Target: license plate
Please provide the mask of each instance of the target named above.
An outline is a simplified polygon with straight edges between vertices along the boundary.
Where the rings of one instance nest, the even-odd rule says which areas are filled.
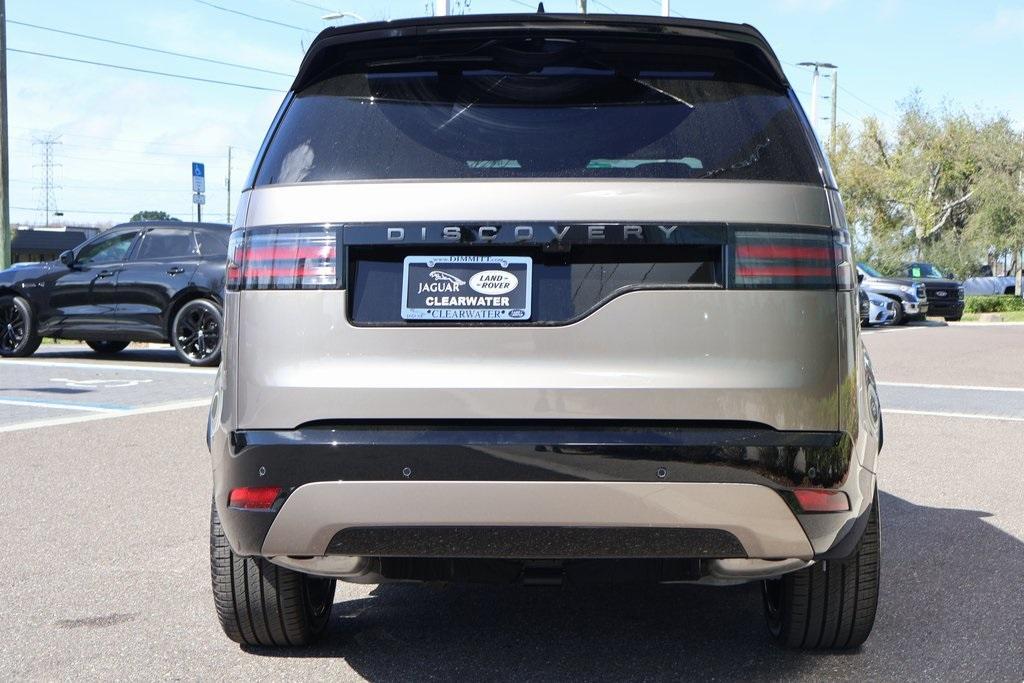
[[[407,256],[404,260],[402,318],[408,320],[525,321],[531,316],[532,259],[528,257],[450,255],[446,256]]]

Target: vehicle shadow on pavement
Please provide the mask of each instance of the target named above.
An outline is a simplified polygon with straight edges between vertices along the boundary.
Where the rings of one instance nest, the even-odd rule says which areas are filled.
[[[354,671],[371,681],[435,678],[539,679],[820,678],[928,679],[972,677],[1021,680],[1024,670],[1024,592],[1019,588],[1024,569],[1024,543],[987,522],[987,512],[925,507],[882,493],[883,567],[880,613],[872,636],[860,651],[844,654],[789,652],[776,647],[765,632],[759,585],[718,588],[687,585],[550,588],[451,585],[444,587],[393,584],[376,587],[369,598],[335,604],[328,637],[315,648],[291,651],[252,648],[247,651],[267,656],[343,658]]]
[[[130,347],[120,352],[112,354],[100,354],[84,346],[70,346],[57,345],[50,347],[44,346],[32,357],[37,360],[51,360],[55,359],[72,360],[165,363],[188,367],[170,346],[138,348]]]

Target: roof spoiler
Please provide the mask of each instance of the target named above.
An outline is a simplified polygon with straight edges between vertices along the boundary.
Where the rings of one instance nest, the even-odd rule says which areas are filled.
[[[641,38],[690,38],[704,42],[731,43],[757,58],[761,72],[769,74],[780,87],[788,88],[789,84],[777,57],[761,33],[750,25],[663,17],[619,15],[537,14],[518,13],[497,15],[468,15],[406,19],[390,22],[376,22],[329,28],[321,32],[310,46],[300,66],[290,90],[298,91],[310,85],[349,48],[362,48],[395,40],[468,38],[479,35],[531,36],[571,33],[609,38],[615,36]]]

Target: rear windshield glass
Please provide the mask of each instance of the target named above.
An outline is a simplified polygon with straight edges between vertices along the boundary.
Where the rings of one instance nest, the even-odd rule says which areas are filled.
[[[580,48],[525,64],[521,58],[514,68],[502,68],[502,59],[477,59],[487,68],[460,67],[459,57],[418,69],[407,63],[363,64],[360,70],[329,75],[293,97],[256,176],[256,185],[341,180],[423,178],[664,178],[731,179],[818,183],[822,181],[803,125],[787,92],[753,70],[731,63],[687,63],[684,70],[666,69],[664,56],[648,68],[631,56],[629,63],[603,66]]]

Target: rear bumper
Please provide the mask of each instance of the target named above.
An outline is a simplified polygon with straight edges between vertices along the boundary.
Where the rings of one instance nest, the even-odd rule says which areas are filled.
[[[805,533],[782,498],[767,487],[748,484],[617,482],[492,482],[407,481],[401,482],[321,482],[301,486],[286,500],[267,534],[261,553],[266,556],[327,555],[554,558],[607,557],[810,558],[813,553]]]
[[[687,557],[813,558],[839,543],[861,510],[863,475],[848,435],[840,432],[785,432],[747,426],[696,426],[684,424],[468,423],[316,426],[288,431],[255,430],[213,435],[215,499],[225,531],[236,552],[247,555],[280,556],[351,555],[445,557]],[[791,491],[798,486],[847,490],[853,508],[849,513],[802,514]],[[284,492],[270,511],[227,508],[228,493],[236,487],[281,486]]]

